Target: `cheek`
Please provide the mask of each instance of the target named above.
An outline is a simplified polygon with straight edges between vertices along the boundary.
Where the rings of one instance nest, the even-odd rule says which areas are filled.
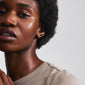
[[[24,34],[26,38],[26,36],[27,34],[29,38],[30,36],[31,38],[31,36],[36,34],[39,24],[37,23],[39,23],[37,19],[33,17],[27,21],[25,21],[21,22],[21,23],[20,27],[19,27],[22,34],[23,35]]]
[[[33,27],[34,21],[35,20],[31,20],[27,23],[25,23],[25,26],[28,28],[26,29],[31,29]]]
[[[22,41],[22,39],[24,43],[26,43],[30,44],[35,37],[37,32],[38,26],[39,26],[38,21],[37,19],[32,17],[32,18],[27,21],[22,21],[19,26],[20,33],[19,40]]]
[[[38,28],[39,22],[37,17],[31,17],[31,19],[30,19],[23,24],[25,25],[27,29],[32,29],[32,28],[34,29]]]
[[[25,49],[25,48],[29,48],[29,47],[32,43],[35,38],[37,32],[38,26],[39,25],[35,23],[37,22],[33,19],[34,20],[31,20],[28,22],[23,21],[20,25],[19,27],[20,33],[19,37],[18,38],[16,43],[16,47],[18,47],[18,50]],[[24,22],[24,23],[23,24],[23,22]]]

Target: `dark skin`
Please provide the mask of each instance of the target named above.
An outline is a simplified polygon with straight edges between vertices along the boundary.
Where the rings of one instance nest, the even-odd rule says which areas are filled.
[[[5,58],[7,71],[7,75],[2,71],[0,69],[0,85],[14,85],[13,82],[14,81],[20,78],[25,76],[34,71],[37,67],[43,63],[43,61],[39,59],[37,55],[36,54],[36,44],[37,40],[36,35],[39,39],[40,38],[42,37],[41,32],[42,34],[42,29],[39,23],[39,10],[38,3],[34,0],[0,0],[0,3],[3,2],[5,3],[2,5],[0,5],[0,9],[3,13],[4,14],[0,13],[0,28],[6,29],[10,29],[11,30],[16,34],[16,38],[14,40],[10,41],[8,41],[0,40],[0,50],[5,52]],[[4,22],[4,26],[2,25]],[[25,5],[20,5],[23,4]]]

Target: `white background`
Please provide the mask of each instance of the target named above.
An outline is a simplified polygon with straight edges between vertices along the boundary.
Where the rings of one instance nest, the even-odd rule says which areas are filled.
[[[58,1],[59,9],[59,19],[57,28],[57,32],[53,39],[51,39],[49,43],[41,48],[40,50],[37,50],[37,54],[42,60],[47,61],[52,63],[56,66],[60,67],[64,69],[66,69],[70,72],[77,77],[80,82],[80,85],[85,85],[85,0],[60,0]],[[0,54],[0,68],[6,73],[5,63],[4,59],[4,55],[1,51]]]

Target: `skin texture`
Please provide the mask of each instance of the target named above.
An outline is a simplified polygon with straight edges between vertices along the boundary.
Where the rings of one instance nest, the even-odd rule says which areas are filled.
[[[41,35],[42,31],[41,31],[42,29],[39,23],[39,10],[38,3],[34,0],[0,0],[0,2],[4,2],[5,4],[2,6],[0,6],[0,10],[5,10],[5,12],[4,14],[0,14],[0,28],[7,29],[8,29],[14,32],[16,35],[17,36],[15,40],[11,41],[8,41],[0,40],[0,50],[5,52],[5,58],[7,71],[7,75],[1,71],[0,72],[0,85],[13,85],[13,81],[17,80],[18,79],[27,75],[33,71],[40,65],[44,62],[38,58],[35,51],[37,39],[36,36],[39,38],[43,37]],[[29,5],[30,6],[26,7],[18,5],[16,4],[22,4],[20,3]],[[4,82],[5,80],[7,84],[4,84],[3,80],[4,78]],[[11,78],[7,77],[10,76]],[[2,76],[3,75],[5,76]],[[9,83],[10,82],[12,83]]]
[[[14,85],[14,84],[10,77],[9,76],[5,76],[7,75],[2,71],[0,69],[0,85]]]

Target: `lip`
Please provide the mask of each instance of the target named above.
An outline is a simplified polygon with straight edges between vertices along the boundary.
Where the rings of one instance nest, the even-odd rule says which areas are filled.
[[[8,28],[0,28],[0,40],[8,41],[12,41],[16,39],[16,36],[14,32]],[[9,34],[9,36],[5,35],[3,35],[4,33]]]
[[[7,41],[12,41],[16,39],[15,37],[8,36],[4,36],[0,35],[0,40]]]

